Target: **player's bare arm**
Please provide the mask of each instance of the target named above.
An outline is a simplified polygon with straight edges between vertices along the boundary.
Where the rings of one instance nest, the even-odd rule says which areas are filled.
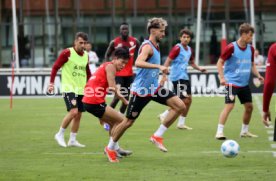
[[[109,45],[106,51],[105,56],[105,61],[109,61],[109,59],[112,54],[112,53],[115,49],[114,45],[114,41],[112,40]]]
[[[139,55],[136,60],[135,65],[136,66],[140,68],[147,68],[152,69],[156,68],[161,70],[163,72],[168,70],[168,68],[164,66],[156,64],[152,64],[145,61],[149,58],[147,57],[149,57],[153,55],[153,51],[150,45],[145,45],[142,49],[141,53]]]
[[[203,73],[207,73],[207,70],[198,66],[198,65],[193,62],[191,64],[190,62],[190,67],[191,65],[194,69],[199,71]]]
[[[220,83],[221,85],[225,85],[226,84],[226,80],[225,80],[223,72],[224,60],[221,58],[220,57],[217,63],[217,67],[219,76]]]
[[[260,80],[262,84],[264,83],[264,79],[260,74],[257,69],[255,64],[254,63],[253,61],[252,63],[252,71],[255,76]]]
[[[106,68],[107,79],[109,87],[109,90],[113,91],[118,98],[126,105],[128,105],[128,101],[121,95],[120,90],[116,85],[115,79],[116,69],[114,66],[115,65],[109,64],[111,65],[107,65]]]

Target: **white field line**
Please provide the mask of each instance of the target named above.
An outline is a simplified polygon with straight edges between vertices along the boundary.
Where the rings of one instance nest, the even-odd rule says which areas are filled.
[[[268,129],[267,134],[272,134],[273,135],[274,134],[274,130],[269,130]]]
[[[69,153],[65,152],[46,152],[42,154],[51,155],[100,155],[104,153],[102,152],[83,152],[79,153],[69,152],[71,153],[67,152]]]

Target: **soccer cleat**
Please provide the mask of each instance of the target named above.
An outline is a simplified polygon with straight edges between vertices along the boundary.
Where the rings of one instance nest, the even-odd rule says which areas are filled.
[[[119,150],[116,150],[117,157],[122,158],[124,156],[128,156],[132,154],[132,151],[128,150],[125,150],[121,148],[117,149]]]
[[[86,146],[82,144],[80,144],[76,139],[75,141],[69,140],[68,143],[68,147],[78,147],[82,148]]]
[[[257,138],[258,136],[253,134],[249,132],[244,132],[240,134],[240,137],[244,137],[253,138]]]
[[[55,133],[55,137],[54,137],[58,144],[62,147],[67,147],[67,146],[64,139],[64,135],[61,135],[57,133],[56,135]]]
[[[163,138],[162,137],[158,137],[153,135],[150,137],[150,141],[154,144],[157,145],[155,146],[161,150],[161,151],[166,152],[168,151],[163,144]]]
[[[109,147],[105,147],[104,152],[107,156],[110,162],[114,163],[115,162],[119,162],[118,158],[117,160],[117,155],[115,150],[111,150],[107,148]]]
[[[223,133],[217,133],[215,137],[216,139],[221,140],[226,140],[226,138]]]
[[[176,126],[178,127],[176,128],[181,129],[191,130],[194,129],[186,125],[180,124]]]

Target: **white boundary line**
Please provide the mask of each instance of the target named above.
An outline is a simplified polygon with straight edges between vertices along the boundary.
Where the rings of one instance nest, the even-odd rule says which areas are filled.
[[[85,155],[101,155],[105,153],[101,152],[83,152],[79,153],[67,152],[46,152],[41,154],[54,155],[80,155],[78,154]]]
[[[256,102],[257,107],[261,116],[262,116],[263,112],[262,113],[262,108],[261,104],[262,105],[260,100],[258,96],[254,96],[254,98]],[[270,131],[271,130],[267,131],[268,135],[269,135],[268,139],[269,141],[273,141],[273,136],[270,136],[271,132],[272,132],[273,135],[274,131]],[[275,159],[276,157],[276,152],[274,151],[272,151],[272,154]],[[272,149],[273,148],[276,148],[276,144],[271,144]],[[274,127],[270,125],[269,127],[264,127],[267,128],[272,128]]]

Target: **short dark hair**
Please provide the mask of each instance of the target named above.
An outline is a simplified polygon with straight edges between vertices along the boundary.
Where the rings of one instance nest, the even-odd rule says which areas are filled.
[[[130,25],[126,22],[122,22],[120,25],[120,26],[125,25],[129,26]]]
[[[75,40],[77,40],[80,36],[83,40],[88,41],[88,35],[86,33],[82,32],[77,32],[75,36]]]
[[[123,46],[123,47],[116,48],[113,54],[113,57],[115,57],[119,59],[122,58],[120,59],[128,60],[130,58],[129,49],[127,47]]]
[[[254,32],[255,31],[253,26],[252,26],[248,23],[244,23],[240,25],[239,30],[239,34],[242,35],[243,33],[247,33],[246,34],[250,32],[250,30],[253,34]]]
[[[148,20],[147,29],[147,30],[150,35],[150,30],[153,29],[158,29],[162,27],[160,26],[164,26],[166,27],[167,25],[167,21],[162,18],[158,18],[154,17],[155,18],[152,18]]]
[[[189,29],[185,28],[181,30],[180,29],[179,36],[180,37],[182,37],[183,34],[187,34],[188,35],[192,38],[193,33],[189,30]]]

